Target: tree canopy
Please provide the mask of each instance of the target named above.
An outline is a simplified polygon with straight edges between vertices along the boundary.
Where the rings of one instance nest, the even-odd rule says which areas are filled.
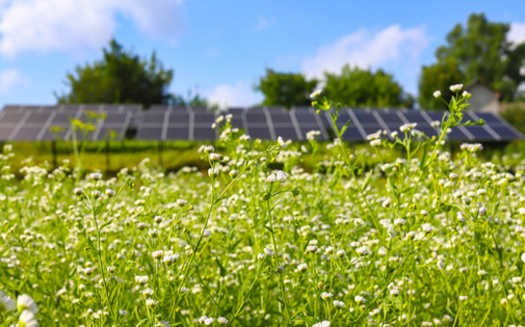
[[[349,106],[384,107],[412,107],[413,101],[412,97],[404,92],[400,84],[395,81],[392,75],[387,73],[380,69],[374,72],[369,69],[365,70],[357,67],[352,68],[346,64],[339,75],[330,73],[325,73],[326,84],[323,90],[323,94],[334,101]]]
[[[309,81],[301,74],[295,73],[285,73],[277,72],[271,69],[266,69],[266,76],[261,77],[258,85],[255,86],[255,90],[263,92],[264,100],[262,104],[268,106],[283,106],[287,108],[294,106],[309,106],[311,103],[309,96],[315,89],[318,83],[318,81],[314,79]]]
[[[435,53],[437,61],[435,64],[423,67],[419,83],[420,93],[419,101],[422,107],[430,109],[439,108],[438,102],[431,99],[432,95],[431,89],[444,91],[452,84],[467,82],[478,81],[487,85],[499,92],[503,101],[512,101],[518,96],[517,91],[519,85],[525,81],[525,76],[520,73],[520,69],[525,63],[525,45],[513,45],[507,38],[507,34],[510,28],[509,24],[488,22],[484,14],[471,14],[465,27],[458,23],[449,33],[446,38],[447,44],[439,47]],[[449,100],[449,95],[445,95],[445,100]]]
[[[164,104],[172,102],[175,97],[168,90],[174,74],[172,69],[165,69],[162,64],[157,58],[154,51],[149,60],[143,59],[129,51],[125,51],[119,43],[113,39],[110,43],[108,48],[103,50],[103,58],[91,64],[76,67],[75,73],[67,73],[67,84],[70,89],[68,93],[60,95],[55,94],[59,103],[138,103],[148,107],[153,104]]]

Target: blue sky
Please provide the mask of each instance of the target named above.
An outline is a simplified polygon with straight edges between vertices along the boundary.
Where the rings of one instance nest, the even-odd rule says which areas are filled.
[[[517,42],[525,41],[525,2],[521,1],[307,1],[269,1],[125,0],[0,0],[0,106],[7,104],[53,104],[56,100],[53,93],[66,91],[65,80],[66,73],[73,71],[76,65],[91,62],[101,57],[101,50],[113,35],[124,47],[144,56],[149,56],[154,50],[165,66],[175,70],[175,78],[171,86],[172,91],[186,95],[189,90],[200,93],[216,103],[235,106],[247,106],[260,102],[263,96],[252,89],[267,67],[285,72],[301,72],[310,77],[322,77],[323,71],[338,72],[345,63],[366,68],[382,68],[394,75],[407,91],[417,94],[417,82],[421,66],[434,62],[434,50],[445,41],[445,36],[457,22],[464,24],[470,14],[484,12],[490,21],[512,24],[510,38]]]

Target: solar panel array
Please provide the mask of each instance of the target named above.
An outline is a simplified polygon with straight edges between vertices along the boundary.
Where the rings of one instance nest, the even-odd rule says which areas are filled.
[[[70,120],[77,119],[85,123],[91,122],[95,128],[83,136],[77,129],[77,137],[93,141],[108,139],[120,140],[129,137],[139,140],[195,140],[208,141],[217,139],[217,131],[211,127],[217,115],[209,111],[204,107],[187,107],[153,106],[148,110],[142,110],[140,105],[62,105],[58,106],[6,106],[0,112],[0,141],[45,141],[59,139],[71,140],[73,132]],[[231,108],[219,114],[230,114],[232,126],[241,129],[253,138],[274,140],[281,135],[284,139],[305,140],[309,131],[320,131],[317,139],[327,140],[334,135],[332,122],[327,112],[316,113],[315,109],[308,107],[298,107],[288,111],[280,107],[247,108]],[[432,121],[440,121],[446,112],[390,109],[361,109],[345,108],[340,110],[340,117],[337,123],[340,128],[350,119],[351,123],[342,138],[349,141],[364,141],[368,135],[381,130],[389,134],[394,131],[399,131],[399,127],[407,123],[417,123],[417,129],[429,136],[436,136],[438,131],[432,125]],[[482,126],[465,126],[453,128],[448,135],[448,139],[460,141],[510,141],[524,137],[499,116],[489,113],[465,112],[464,120],[476,121],[482,119],[487,122]],[[93,118],[93,113],[104,113],[106,118],[100,119]]]

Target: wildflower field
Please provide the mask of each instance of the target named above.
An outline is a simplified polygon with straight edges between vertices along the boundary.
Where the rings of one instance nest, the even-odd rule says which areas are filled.
[[[324,98],[313,103],[320,110],[331,110],[338,137],[331,143],[318,143],[313,131],[307,144],[294,144],[281,139],[275,144],[263,144],[231,128],[227,117],[220,119],[221,139],[213,146],[202,146],[201,157],[210,167],[206,173],[187,167],[169,175],[155,169],[145,160],[133,170],[123,169],[113,178],[71,167],[68,161],[52,172],[37,166],[22,167],[23,180],[15,180],[9,162],[22,161],[8,145],[4,147],[0,162],[0,326],[308,326],[519,326],[523,319],[525,186],[523,173],[525,164],[487,163],[477,158],[481,144],[465,144],[455,160],[443,149],[448,129],[464,123],[462,113],[469,95],[454,85],[456,93],[443,120],[435,124],[440,137],[429,139],[417,131],[417,124],[408,124],[392,135],[370,134],[368,150],[352,154],[340,138],[347,126],[337,122],[337,106]],[[301,170],[301,155],[321,151],[327,154],[310,173]],[[381,153],[387,148],[399,149],[405,156],[386,161]],[[381,163],[369,168],[357,163],[372,156]]]

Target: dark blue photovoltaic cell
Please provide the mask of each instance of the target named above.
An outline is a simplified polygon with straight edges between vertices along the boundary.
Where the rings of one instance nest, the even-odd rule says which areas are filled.
[[[295,130],[294,126],[290,124],[291,125],[288,125],[274,126],[275,135],[278,137],[279,136],[286,140],[287,139],[297,140],[299,139]]]
[[[266,125],[267,124],[266,115],[261,111],[257,111],[257,109],[251,109],[246,112],[246,118],[249,125],[258,124],[262,124]]]
[[[100,109],[104,112],[106,112],[110,113],[115,112],[120,110],[120,106],[116,105],[105,105]]]
[[[521,139],[521,136],[517,133],[506,126],[502,125],[499,125],[495,126],[491,126],[491,128],[494,132],[498,134],[502,140],[508,140]]]
[[[273,124],[292,124],[292,121],[289,113],[285,112],[280,112],[270,111],[270,114]]]
[[[362,126],[367,136],[368,135],[373,134],[379,131],[384,129],[378,124],[372,125],[374,124],[370,124],[368,125],[364,125]]]
[[[255,138],[264,139],[271,139],[271,135],[269,130],[268,127],[262,126],[257,126],[249,125],[248,128],[248,133],[252,139],[257,139]]]
[[[341,109],[339,113],[338,119],[338,122],[343,122],[343,124],[347,122],[347,121],[351,119],[350,115],[347,110],[345,110]]]
[[[136,139],[141,140],[161,140],[162,134],[162,126],[152,127],[146,127],[142,126],[137,130]]]
[[[213,113],[207,112],[195,112],[194,115],[194,122],[200,124],[208,124],[210,127],[215,121],[215,117]]]
[[[315,116],[317,114],[304,110],[295,110],[293,114],[295,115],[296,119],[299,124],[317,124],[317,120]]]
[[[53,132],[49,129],[47,129],[44,134],[42,138],[42,141],[49,141],[58,139],[62,139],[65,137],[67,130],[68,129],[63,129],[59,131],[53,131]]]
[[[448,139],[453,140],[458,140],[465,141],[470,139],[458,128],[456,127],[454,128],[452,128],[450,133],[447,134]]]
[[[188,126],[180,126],[175,127],[168,127],[166,138],[169,140],[188,140],[189,138],[189,130]]]
[[[476,126],[465,126],[465,127],[469,133],[471,133],[473,137],[477,140],[495,140],[495,138],[482,126],[474,125]]]
[[[332,121],[327,111],[322,111],[319,113],[319,117],[321,118],[322,123],[325,127],[325,128],[329,129],[333,129],[332,126]]]
[[[476,113],[478,112],[474,113],[481,119],[483,119],[486,123],[490,123],[490,124],[494,123],[499,124],[503,123],[502,120],[495,115],[491,113]]]
[[[74,119],[74,116],[69,113],[65,112],[63,113],[58,113],[55,115],[51,124],[54,125],[65,125],[69,126],[71,118],[72,119]]]
[[[215,140],[216,138],[216,131],[210,127],[196,127],[194,128],[194,132],[193,139],[196,140]]]
[[[169,124],[183,124],[188,125],[190,121],[190,117],[189,113],[185,112],[181,112],[173,111],[175,112],[171,112],[168,119]]]
[[[152,123],[161,125],[164,122],[165,112],[155,111],[151,111],[149,112],[145,112],[143,115],[143,123]]]
[[[353,112],[357,119],[359,123],[364,124],[378,124],[378,122],[377,120],[372,113],[368,112],[363,112],[355,110],[353,110]]]
[[[402,115],[406,118],[407,122],[408,121],[411,123],[418,123],[418,126],[421,122],[422,123],[428,124],[427,120],[423,116],[421,112],[415,111],[407,111],[403,112],[398,113]],[[434,120],[436,119],[431,119]]]
[[[121,140],[124,132],[124,130],[122,126],[110,126],[106,125],[101,127],[96,138],[96,140],[107,140],[105,139],[114,140]]]
[[[6,112],[1,118],[0,123],[4,124],[5,123],[17,123],[25,116],[25,112]]]
[[[399,116],[397,112],[387,112],[379,110],[378,113],[382,120],[388,125],[399,126],[403,124],[404,124],[404,122]]]
[[[7,140],[9,136],[13,131],[15,127],[14,125],[4,125],[0,126],[0,140]]]
[[[363,138],[357,128],[353,127],[354,126],[349,126],[348,128],[342,136],[342,139],[345,140],[362,140]]]
[[[16,112],[21,110],[21,107],[19,106],[10,106],[8,105],[3,107],[2,112]]]
[[[112,113],[107,113],[107,115],[105,119],[104,120],[105,123],[115,123],[115,124],[119,123],[124,124],[126,120],[127,116],[127,114],[125,113],[120,113],[110,112]]]
[[[445,112],[427,112],[429,111],[425,112],[431,119],[433,121],[437,121],[441,122],[445,113]],[[446,112],[447,116],[448,114],[448,112]]]
[[[45,112],[32,112],[28,118],[26,119],[25,123],[31,124],[32,123],[41,124],[45,123],[50,116],[51,112],[47,111]]]
[[[241,117],[236,116],[238,117],[233,116],[235,117],[232,117],[231,122],[232,127],[240,128],[244,128],[243,122],[241,118]]]
[[[23,127],[19,129],[19,130],[13,138],[13,140],[21,140],[28,141],[35,140],[39,134],[42,128],[42,126],[30,126],[32,127],[26,126],[28,127]]]

